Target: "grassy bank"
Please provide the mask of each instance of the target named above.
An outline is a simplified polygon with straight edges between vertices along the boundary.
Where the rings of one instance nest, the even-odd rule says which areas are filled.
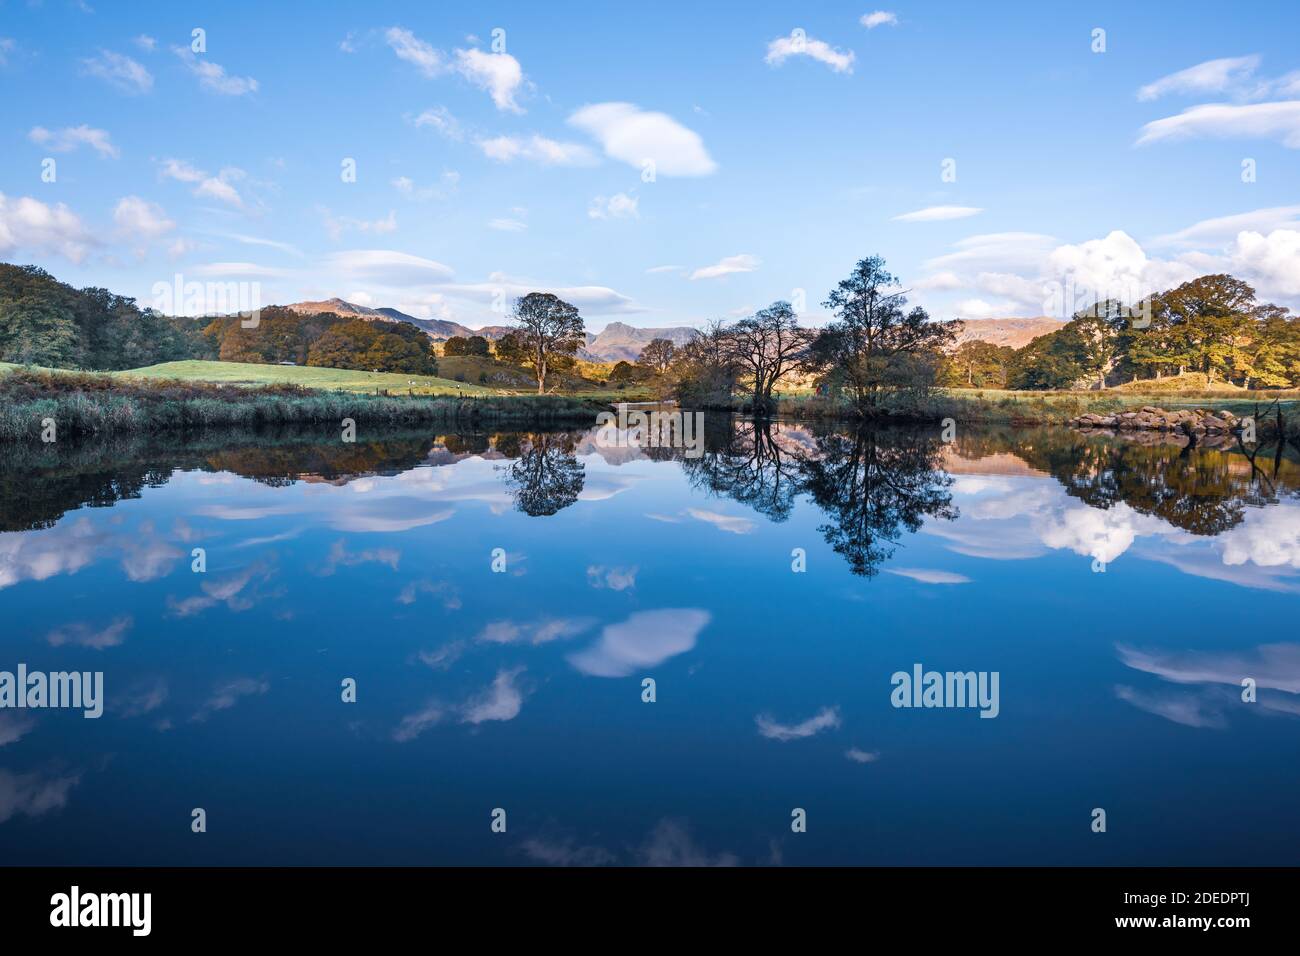
[[[368,393],[387,390],[391,394],[431,396],[446,395],[473,397],[501,394],[500,390],[467,381],[459,382],[452,378],[357,370],[212,361],[188,360],[159,364],[110,374],[123,379],[167,380],[185,382],[202,382],[248,386],[293,385],[306,389]]]
[[[532,397],[382,396],[308,389],[298,385],[280,384],[261,387],[120,375],[16,370],[0,373],[0,440],[40,439],[44,419],[54,420],[58,436],[218,427],[251,428],[294,423],[335,423],[351,417],[359,427],[368,424],[387,426],[500,424],[521,427],[561,424],[590,425],[603,405],[587,400],[554,396]]]
[[[920,398],[892,396],[883,400],[882,417],[927,421],[951,418],[959,422],[974,424],[1048,425],[1063,423],[1085,413],[1109,414],[1150,405],[1167,409],[1192,408],[1230,411],[1240,417],[1264,410],[1277,398],[1288,418],[1300,413],[1300,392],[1207,391],[1203,392],[1179,391],[1149,392],[1124,388],[1101,391],[1015,391],[984,389],[944,389]],[[781,418],[811,420],[856,419],[856,412],[847,400],[810,396],[786,397],[779,402],[778,413]]]

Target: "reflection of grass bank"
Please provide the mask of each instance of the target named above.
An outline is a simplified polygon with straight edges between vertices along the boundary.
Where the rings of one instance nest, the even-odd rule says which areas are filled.
[[[55,421],[59,437],[87,434],[223,427],[255,429],[269,425],[327,423],[337,426],[347,417],[359,425],[412,426],[423,424],[472,425],[477,423],[524,426],[592,423],[600,406],[588,400],[560,397],[394,397],[309,390],[287,383],[259,388],[191,381],[161,380],[157,381],[92,374],[38,372],[17,370],[0,376],[0,440],[39,439],[45,418]]]
[[[1215,394],[1176,393],[1151,394],[1113,390],[1102,392],[1032,392],[995,390],[951,389],[920,396],[893,395],[882,400],[879,418],[933,423],[948,418],[968,424],[1058,425],[1085,413],[1107,414],[1152,405],[1168,409],[1195,408],[1230,411],[1239,417],[1261,412],[1271,405],[1275,396],[1280,396],[1284,415],[1289,419],[1300,417],[1300,393],[1254,393],[1241,390],[1233,393]],[[780,400],[779,413],[781,418],[811,420],[853,420],[859,416],[847,401],[813,396],[798,396]]]

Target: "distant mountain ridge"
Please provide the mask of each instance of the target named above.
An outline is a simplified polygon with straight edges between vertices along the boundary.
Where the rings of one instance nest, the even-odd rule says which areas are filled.
[[[285,307],[304,315],[330,312],[343,316],[362,318],[368,321],[397,321],[409,323],[423,330],[435,341],[443,341],[454,336],[468,337],[479,334],[493,342],[513,330],[511,326],[499,325],[473,329],[452,321],[433,319],[420,319],[392,308],[369,308],[336,297],[324,300],[306,301],[291,304]],[[695,330],[686,326],[642,329],[619,322],[611,322],[599,333],[587,333],[585,348],[579,350],[579,357],[588,360],[606,362],[635,361],[648,343],[655,338],[665,338],[680,346],[688,340]]]
[[[1018,349],[1039,337],[1058,330],[1065,325],[1065,321],[1044,316],[1030,318],[1003,318],[961,319],[962,325],[958,332],[954,348],[971,341],[982,341],[999,346],[1007,346]]]

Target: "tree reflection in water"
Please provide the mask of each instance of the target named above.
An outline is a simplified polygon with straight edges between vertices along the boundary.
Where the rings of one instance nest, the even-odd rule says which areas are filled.
[[[585,468],[575,454],[577,436],[570,433],[530,433],[498,437],[497,450],[514,460],[507,468],[507,484],[511,488],[517,509],[530,516],[550,516],[575,503],[584,486]]]
[[[927,516],[949,520],[957,517],[948,490],[951,480],[941,467],[942,445],[936,433],[923,431],[806,429],[737,418],[721,436],[707,434],[705,455],[698,459],[681,458],[682,466],[695,486],[747,505],[776,522],[789,517],[796,497],[805,493],[830,519],[818,528],[832,548],[845,558],[854,574],[872,577],[892,554],[904,533],[917,531]]]

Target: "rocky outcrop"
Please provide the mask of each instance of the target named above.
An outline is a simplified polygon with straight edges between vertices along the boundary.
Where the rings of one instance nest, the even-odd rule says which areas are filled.
[[[1242,421],[1228,411],[1213,412],[1201,409],[1180,409],[1171,411],[1152,406],[1143,406],[1140,410],[1111,413],[1089,413],[1070,419],[1069,426],[1084,429],[1104,429],[1120,431],[1159,432],[1179,433],[1193,438],[1228,436],[1235,434],[1243,427]]]

